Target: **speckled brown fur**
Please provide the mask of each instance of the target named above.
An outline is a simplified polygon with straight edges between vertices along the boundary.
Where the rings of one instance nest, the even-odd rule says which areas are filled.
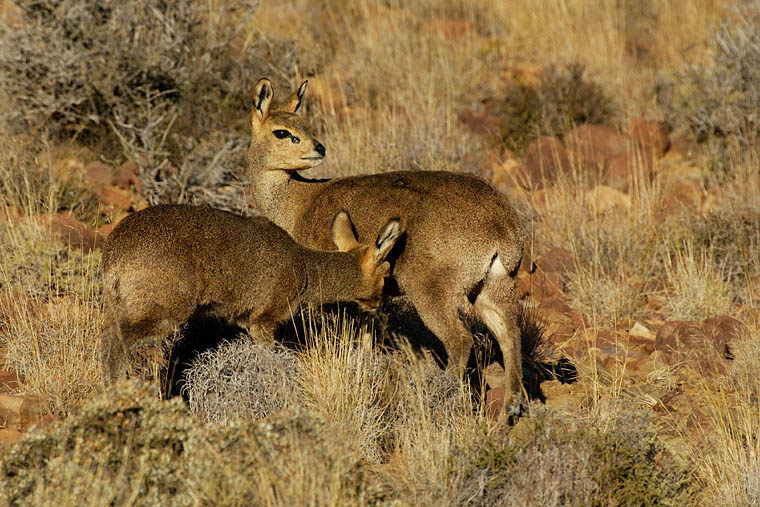
[[[516,271],[521,258],[524,238],[517,216],[505,196],[477,177],[451,172],[408,171],[349,177],[323,181],[303,179],[296,171],[312,167],[322,161],[325,149],[313,136],[307,124],[295,114],[305,89],[305,84],[280,108],[270,111],[271,83],[263,78],[257,85],[251,117],[252,140],[249,151],[249,175],[255,204],[262,213],[289,232],[300,243],[316,248],[330,248],[326,221],[337,209],[345,209],[354,216],[359,238],[366,241],[388,217],[401,216],[407,229],[407,242],[395,265],[393,275],[399,287],[409,298],[427,327],[441,339],[447,351],[450,368],[462,374],[473,345],[473,338],[460,319],[460,314],[476,315],[487,325],[497,339],[504,356],[507,392],[515,395],[519,393],[521,373],[520,333],[517,323]],[[301,141],[294,146],[272,135],[275,129],[288,129]],[[516,399],[508,395],[504,403],[509,405]]]
[[[189,317],[198,311],[247,327],[255,327],[266,338],[271,338],[276,324],[286,320],[300,304],[358,300],[369,307],[379,305],[384,279],[390,268],[384,258],[403,231],[399,220],[388,220],[381,229],[376,246],[361,245],[356,241],[348,214],[339,213],[325,222],[341,252],[317,251],[297,244],[284,230],[262,217],[247,218],[211,208],[180,205],[160,205],[132,214],[121,221],[109,236],[104,248],[102,264],[103,271],[105,324],[101,338],[101,360],[104,384],[108,386],[122,375],[129,347],[150,337],[164,337]]]

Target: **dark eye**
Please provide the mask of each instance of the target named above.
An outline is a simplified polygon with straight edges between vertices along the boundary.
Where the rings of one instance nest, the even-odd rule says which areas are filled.
[[[291,133],[288,131],[283,129],[273,130],[273,135],[279,139],[284,139],[290,137],[291,137]]]
[[[297,144],[300,143],[300,139],[299,138],[295,136],[291,136],[291,141],[293,144]]]

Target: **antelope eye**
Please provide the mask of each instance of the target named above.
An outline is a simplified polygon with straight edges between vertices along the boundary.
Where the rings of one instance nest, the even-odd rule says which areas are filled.
[[[291,141],[293,144],[297,144],[300,143],[300,139],[299,138],[295,136],[291,136]]]
[[[283,129],[273,130],[273,135],[279,139],[284,139],[290,137],[291,137],[291,133],[288,131]]]

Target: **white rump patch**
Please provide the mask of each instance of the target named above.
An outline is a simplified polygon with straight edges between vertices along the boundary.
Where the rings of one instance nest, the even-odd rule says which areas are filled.
[[[507,275],[507,271],[505,267],[501,261],[497,253],[492,259],[488,271],[487,276],[494,277],[501,277]]]

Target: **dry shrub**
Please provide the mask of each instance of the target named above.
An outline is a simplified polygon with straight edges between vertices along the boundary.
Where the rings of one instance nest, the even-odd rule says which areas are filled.
[[[280,68],[291,68],[297,60],[292,45],[243,32],[258,3],[239,0],[200,3],[189,0],[168,3],[150,0],[105,5],[92,0],[61,0],[49,2],[26,0],[17,2],[24,17],[11,25],[0,23],[0,81],[8,99],[0,114],[3,124],[24,131],[48,131],[57,141],[73,138],[112,159],[127,157],[139,163],[149,202],[206,202],[228,209],[245,209],[241,192],[224,191],[235,179],[235,172],[245,164],[244,150],[249,138],[247,122],[240,121],[250,109],[253,78]]]
[[[56,241],[45,228],[29,219],[0,219],[0,235],[4,262],[0,267],[0,289],[5,300],[17,302],[18,308],[0,329],[0,342],[7,346],[6,364],[25,376],[27,382],[22,385],[23,392],[44,395],[56,413],[64,413],[93,394],[95,385],[99,382],[99,369],[96,352],[101,323],[99,273],[100,252],[85,254]]]
[[[618,107],[599,83],[584,77],[585,67],[577,62],[563,67],[550,66],[546,69],[544,79],[536,86],[516,81],[507,91],[502,108],[507,120],[508,130],[502,134],[502,141],[507,148],[520,152],[532,141],[541,136],[561,136],[575,126],[584,123],[607,125],[615,121]]]
[[[538,505],[682,505],[693,497],[693,481],[688,470],[663,447],[645,413],[629,408],[612,420],[568,421],[547,410],[538,410],[531,419],[523,421],[513,442],[505,434],[494,433],[481,440],[480,446],[455,454],[455,460],[467,460],[469,467],[467,481],[478,486],[471,488],[479,493],[473,500],[478,504],[519,506]]]
[[[698,141],[706,143],[712,152],[714,166],[723,172],[732,172],[732,162],[740,152],[751,148],[756,149],[760,125],[756,112],[760,106],[760,24],[760,8],[752,4],[735,10],[735,19],[720,25],[714,32],[712,43],[712,61],[707,65],[693,65],[679,71],[671,78],[664,77],[659,86],[659,99],[670,123],[679,127],[686,127]]]
[[[704,251],[696,253],[693,246],[689,243],[682,249],[676,251],[672,257],[672,267],[666,266],[666,271],[668,284],[662,299],[662,303],[668,315],[672,318],[686,320],[701,320],[710,316],[727,314],[731,308],[733,300],[730,286],[726,281],[726,275],[723,263],[715,260],[711,255]]]
[[[256,419],[271,415],[297,403],[296,387],[300,373],[300,366],[294,353],[286,349],[269,347],[244,338],[224,343],[215,349],[200,354],[184,374],[184,391],[187,396],[191,411],[205,420],[220,423],[225,423],[240,417]]]
[[[388,363],[381,353],[373,349],[371,333],[357,331],[352,320],[342,319],[335,324],[323,325],[318,334],[310,335],[308,347],[303,356],[302,373],[298,379],[304,407],[316,414],[325,421],[329,431],[352,443],[366,461],[375,463],[380,461],[389,423],[389,400],[387,395]]]
[[[713,445],[708,454],[700,453],[700,449],[695,449],[699,476],[706,484],[703,503],[732,506],[756,505],[760,500],[760,441],[757,437],[760,432],[760,386],[757,375],[760,370],[760,347],[756,338],[760,331],[756,323],[749,323],[745,337],[732,345],[734,359],[729,370],[721,380],[721,391],[705,389],[703,397],[711,415]]]
[[[310,414],[293,412],[259,422],[224,426],[199,424],[179,399],[160,401],[155,390],[144,384],[134,381],[121,384],[107,396],[95,398],[76,414],[51,429],[31,431],[12,449],[0,457],[0,475],[5,486],[0,489],[0,497],[4,504],[77,505],[85,498],[93,505],[191,505],[311,505],[323,502],[332,505],[352,505],[367,502],[368,485],[364,483],[358,457],[345,443],[324,430],[323,424]]]

